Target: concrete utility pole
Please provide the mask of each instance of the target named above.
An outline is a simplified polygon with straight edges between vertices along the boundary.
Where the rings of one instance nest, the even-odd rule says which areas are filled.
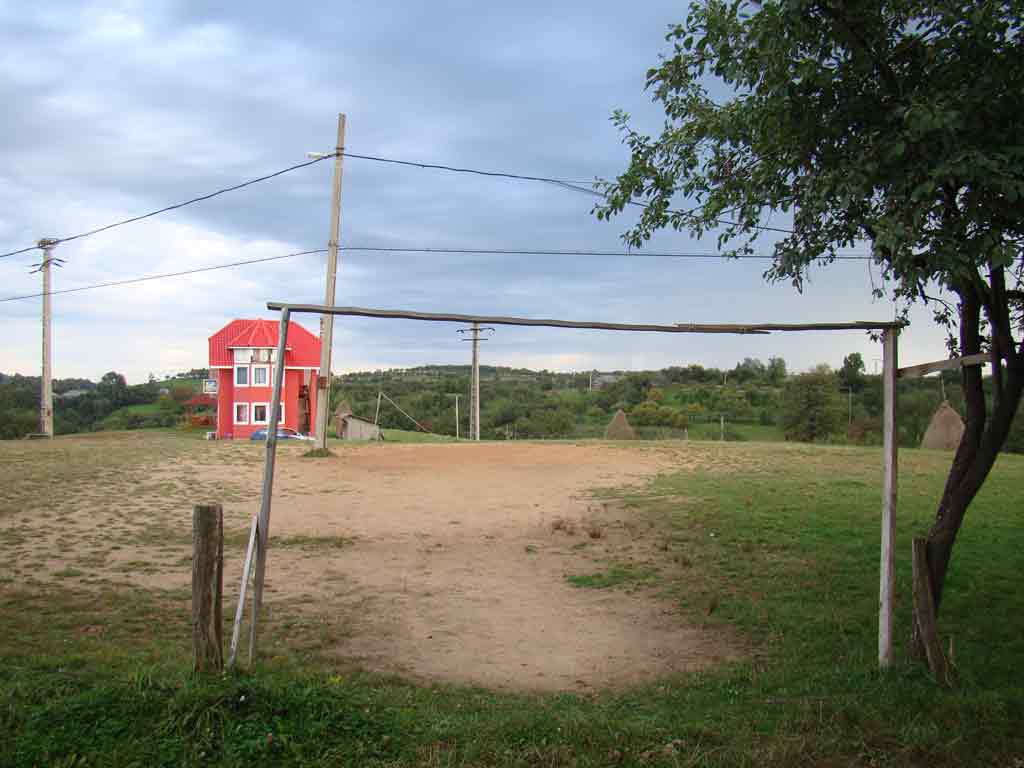
[[[327,265],[325,296],[325,306],[333,306],[335,302],[335,295],[341,212],[341,199],[346,118],[345,114],[339,114],[337,134],[330,230]],[[326,439],[330,394],[331,359],[333,335],[333,315],[325,314],[321,316],[321,355],[318,381],[317,406],[315,429],[315,449],[326,450]]]
[[[480,441],[480,406],[479,387],[480,383],[479,372],[479,342],[482,338],[486,341],[486,337],[481,337],[481,332],[486,331],[493,333],[495,329],[490,327],[482,327],[475,321],[470,329],[459,329],[458,333],[471,333],[470,338],[463,340],[472,342],[472,357],[470,419],[470,439]]]
[[[848,426],[852,425],[852,399],[853,391],[852,387],[848,386],[839,390],[841,391],[845,390],[848,394]]]
[[[55,258],[51,253],[57,241],[43,238],[37,243],[43,249],[43,258],[38,270],[43,275],[42,302],[42,369],[40,399],[40,433],[49,438],[53,438],[53,403],[52,380],[52,316],[51,295],[52,291],[51,270]]]

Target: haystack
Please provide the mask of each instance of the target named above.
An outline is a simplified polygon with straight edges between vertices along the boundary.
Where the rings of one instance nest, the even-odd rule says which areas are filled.
[[[604,437],[608,440],[623,440],[636,439],[637,435],[632,427],[629,423],[623,410],[619,409],[615,414],[609,424],[606,428]]]
[[[922,440],[921,448],[933,450],[954,450],[958,447],[965,428],[962,419],[948,401],[943,401],[933,416]]]

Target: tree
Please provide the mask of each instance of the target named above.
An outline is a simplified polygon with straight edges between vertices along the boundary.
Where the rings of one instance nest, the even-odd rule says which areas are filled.
[[[767,371],[767,376],[768,380],[772,385],[779,386],[785,381],[787,373],[786,364],[784,359],[780,357],[770,357],[768,362]]]
[[[766,374],[766,368],[763,362],[758,359],[748,358],[737,364],[733,372],[735,380],[739,383],[745,383],[751,381],[762,380]]]
[[[98,395],[108,400],[116,407],[124,404],[128,390],[124,375],[114,372],[109,372],[104,374],[97,386],[96,389]]]
[[[841,3],[834,0],[773,0],[769,2],[692,2],[687,20],[669,31],[673,52],[647,73],[647,85],[666,112],[665,129],[656,138],[637,132],[624,112],[613,115],[632,154],[627,170],[604,188],[606,200],[594,209],[599,218],[609,218],[635,202],[644,208],[624,239],[638,247],[665,226],[699,235],[714,231],[730,253],[750,252],[764,232],[780,232],[766,279],[791,281],[799,290],[812,263],[831,263],[842,249],[866,243],[887,284],[906,310],[912,302],[927,302],[949,332],[951,351],[966,355],[988,350],[993,358],[991,398],[986,398],[980,366],[962,369],[967,424],[928,534],[927,563],[938,611],[953,547],[967,511],[1005,443],[1024,388],[1024,344],[1012,335],[1024,309],[1024,150],[1019,139],[1019,117],[1024,111],[1024,8],[1018,0],[976,3],[965,0],[881,0],[875,3]],[[778,214],[792,214],[792,229],[779,227]],[[673,207],[676,197],[689,198],[682,208]]]
[[[842,385],[853,390],[854,392],[858,392],[863,388],[865,365],[860,353],[855,352],[848,355],[844,358],[842,366],[839,372],[839,378]]]
[[[835,375],[827,371],[818,370],[791,378],[784,386],[782,408],[782,425],[787,440],[810,442],[824,441],[840,430],[842,422],[842,404],[837,392],[837,383]]]

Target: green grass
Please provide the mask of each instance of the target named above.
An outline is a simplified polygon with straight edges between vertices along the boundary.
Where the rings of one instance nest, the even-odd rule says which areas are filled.
[[[251,672],[194,680],[189,673],[190,603],[186,593],[98,586],[88,591],[69,578],[50,583],[21,578],[0,585],[0,766],[379,766],[878,766],[1020,766],[1024,757],[1024,590],[1020,590],[1024,457],[1003,456],[969,514],[954,556],[939,625],[944,638],[953,637],[960,684],[952,691],[937,688],[921,667],[901,660],[909,627],[910,539],[928,526],[950,456],[933,452],[901,451],[897,540],[899,665],[883,675],[875,668],[881,452],[869,448],[693,442],[679,448],[687,470],[666,473],[647,485],[598,494],[620,500],[627,516],[651,539],[650,551],[624,546],[575,582],[582,588],[653,590],[679,607],[697,626],[724,631],[747,651],[745,660],[623,691],[575,695],[518,695],[471,688],[414,684],[400,679],[351,672],[347,662],[329,654],[331,627],[323,620],[277,612],[265,625],[260,664]],[[21,474],[81,483],[123,449],[112,437],[111,450],[85,469],[61,445],[0,447],[0,460],[18,465]],[[161,456],[194,444],[160,435]],[[348,541],[292,539],[290,545],[344,547]],[[6,485],[2,505],[21,505]]]
[[[387,428],[382,430],[385,442],[417,443],[432,442],[454,442],[455,438],[451,436],[414,431]]]
[[[652,583],[656,578],[657,571],[652,568],[640,568],[624,565],[615,565],[606,570],[587,574],[567,575],[566,580],[574,586],[584,588],[605,589],[615,587],[635,587]]]

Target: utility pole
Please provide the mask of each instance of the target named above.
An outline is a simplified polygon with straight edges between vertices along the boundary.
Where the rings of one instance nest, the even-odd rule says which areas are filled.
[[[457,393],[454,395],[455,399],[455,420],[456,440],[460,439],[459,409],[459,394]]]
[[[327,264],[325,295],[325,305],[333,306],[335,302],[335,295],[341,212],[341,199],[346,119],[345,114],[339,114],[335,155],[331,217]],[[327,314],[321,316],[321,355],[318,382],[315,434],[315,449],[326,450],[326,437],[330,395],[331,358],[333,335],[333,315]],[[277,363],[283,365],[283,359]]]
[[[377,425],[379,424],[379,415],[381,403],[383,392],[379,390],[376,406],[374,424]]]
[[[41,272],[43,277],[42,300],[42,370],[40,396],[40,433],[49,438],[53,438],[53,403],[52,380],[52,314],[51,295],[52,291],[51,268],[54,261],[60,266],[62,260],[54,258],[51,252],[57,243],[53,239],[42,239],[37,243],[43,251],[43,257],[37,271]]]
[[[481,332],[486,331],[493,333],[495,329],[490,327],[480,327],[479,323],[473,322],[471,329],[459,329],[457,333],[471,333],[470,338],[462,340],[472,342],[472,357],[470,419],[470,439],[480,441],[480,408],[479,387],[480,383],[479,374],[479,342],[481,338]]]

